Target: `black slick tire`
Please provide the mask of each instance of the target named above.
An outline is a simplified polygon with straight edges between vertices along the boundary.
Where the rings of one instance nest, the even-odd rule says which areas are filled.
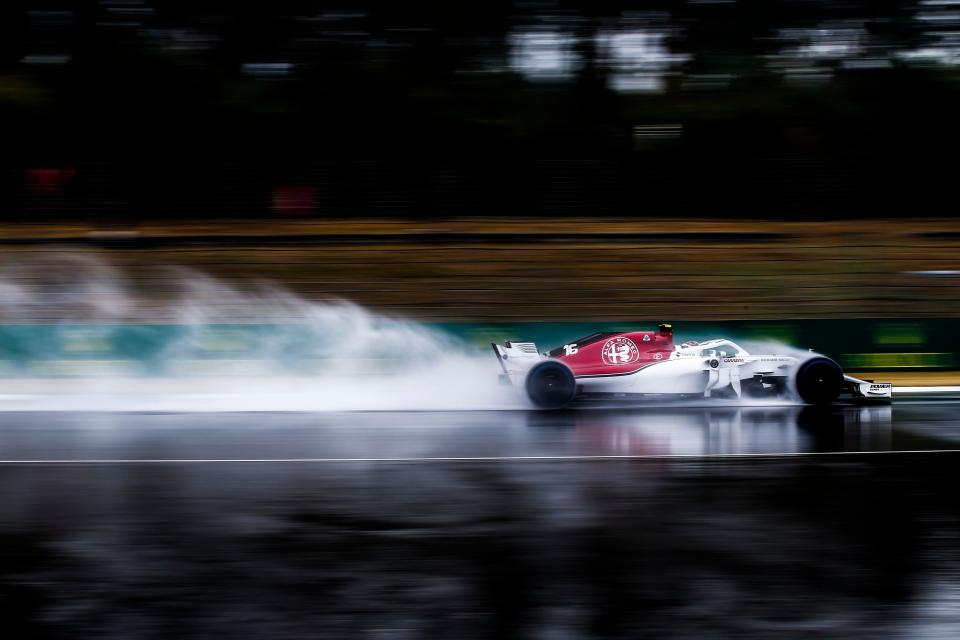
[[[576,393],[576,380],[571,370],[565,365],[559,362],[548,360],[537,364],[528,372],[525,382],[525,388],[528,396],[535,406],[542,409],[561,409],[572,401]]]

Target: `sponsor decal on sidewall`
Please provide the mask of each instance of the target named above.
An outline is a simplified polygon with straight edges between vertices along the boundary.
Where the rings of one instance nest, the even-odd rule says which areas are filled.
[[[640,360],[640,353],[635,344],[631,339],[621,336],[608,340],[603,346],[601,353],[604,364],[614,366],[630,364]]]

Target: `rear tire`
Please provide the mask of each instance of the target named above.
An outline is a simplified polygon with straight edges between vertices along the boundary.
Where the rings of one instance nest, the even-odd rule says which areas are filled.
[[[795,382],[797,393],[808,404],[818,406],[828,405],[837,399],[842,391],[844,380],[842,369],[831,359],[824,357],[815,357],[801,364],[796,375]]]
[[[576,393],[576,382],[572,371],[562,363],[555,361],[544,361],[536,365],[528,372],[525,383],[525,387],[529,398],[537,407],[544,409],[559,409],[565,407],[574,397]]]

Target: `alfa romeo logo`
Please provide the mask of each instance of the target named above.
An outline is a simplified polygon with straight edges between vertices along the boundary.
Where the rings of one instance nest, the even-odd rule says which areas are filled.
[[[628,338],[620,336],[610,339],[604,345],[602,349],[602,359],[605,364],[610,365],[621,365],[636,362],[640,356],[639,352],[634,342]]]

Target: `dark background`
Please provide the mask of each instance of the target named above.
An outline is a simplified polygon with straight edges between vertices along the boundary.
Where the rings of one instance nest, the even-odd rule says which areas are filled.
[[[906,2],[764,0],[663,2],[544,1],[426,2],[275,1],[258,3],[102,0],[70,3],[4,2],[0,13],[0,215],[5,221],[121,220],[354,216],[591,215],[821,218],[952,214],[954,163],[958,140],[956,110],[960,73],[959,11],[954,6]]]

